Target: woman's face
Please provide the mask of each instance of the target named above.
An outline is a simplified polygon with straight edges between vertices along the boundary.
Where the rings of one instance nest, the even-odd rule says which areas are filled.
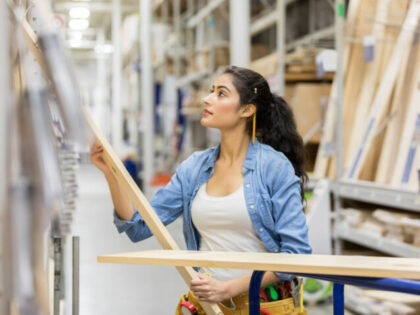
[[[245,111],[243,107],[239,107],[240,103],[240,99],[239,94],[232,82],[232,78],[230,74],[224,74],[219,76],[212,87],[210,94],[203,98],[202,100],[204,104],[204,110],[202,115],[201,124],[206,127],[215,128],[222,130],[231,129],[236,127],[240,124],[245,122],[244,118],[249,117],[249,114],[244,113]]]

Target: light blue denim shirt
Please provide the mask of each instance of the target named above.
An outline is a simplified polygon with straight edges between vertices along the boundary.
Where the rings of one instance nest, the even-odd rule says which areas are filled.
[[[260,143],[256,140],[254,144],[250,143],[242,169],[245,200],[249,214],[257,234],[264,243],[269,252],[292,253],[312,253],[311,247],[308,242],[308,230],[301,200],[301,190],[298,178],[295,174],[293,166],[284,154],[275,150],[270,146]],[[191,205],[201,185],[208,181],[214,170],[214,165],[220,150],[220,145],[203,151],[193,153],[189,158],[182,162],[166,187],[159,189],[150,203],[162,221],[166,225],[172,222],[183,213],[183,231],[188,250],[200,250],[200,234],[194,226],[191,217]],[[130,221],[121,220],[114,211],[114,221],[119,233],[125,232],[134,243],[152,236],[151,232],[140,215],[136,210]],[[294,276],[281,273],[276,274],[284,279],[289,280]]]

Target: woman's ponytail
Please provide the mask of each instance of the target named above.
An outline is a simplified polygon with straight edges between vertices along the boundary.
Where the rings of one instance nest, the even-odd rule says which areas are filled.
[[[301,137],[298,133],[292,109],[282,97],[272,94],[272,102],[265,108],[260,107],[258,111],[257,120],[257,135],[261,142],[271,146],[276,150],[284,153],[293,165],[296,175],[300,178],[300,182],[302,193],[302,201],[303,199],[303,192],[305,183],[308,181],[308,177],[304,169],[305,153],[303,142]]]

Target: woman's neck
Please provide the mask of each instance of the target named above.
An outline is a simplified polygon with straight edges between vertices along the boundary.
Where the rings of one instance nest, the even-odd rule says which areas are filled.
[[[239,162],[242,163],[246,156],[247,151],[250,144],[250,137],[246,133],[234,131],[230,132],[226,131],[222,132],[220,149],[219,160],[229,164],[233,165]]]

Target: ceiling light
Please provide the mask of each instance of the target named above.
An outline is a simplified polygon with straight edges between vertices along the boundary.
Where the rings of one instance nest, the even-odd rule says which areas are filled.
[[[75,7],[70,9],[69,14],[71,18],[81,19],[85,19],[89,17],[90,16],[90,12],[88,8],[84,7]]]
[[[74,40],[81,40],[83,36],[82,32],[76,31],[78,32],[71,32],[71,39]]]
[[[88,28],[89,26],[89,21],[85,19],[71,19],[69,22],[69,27],[74,30],[84,30]]]
[[[95,46],[95,52],[98,54],[109,54],[113,52],[113,46],[109,44],[99,44]]]

